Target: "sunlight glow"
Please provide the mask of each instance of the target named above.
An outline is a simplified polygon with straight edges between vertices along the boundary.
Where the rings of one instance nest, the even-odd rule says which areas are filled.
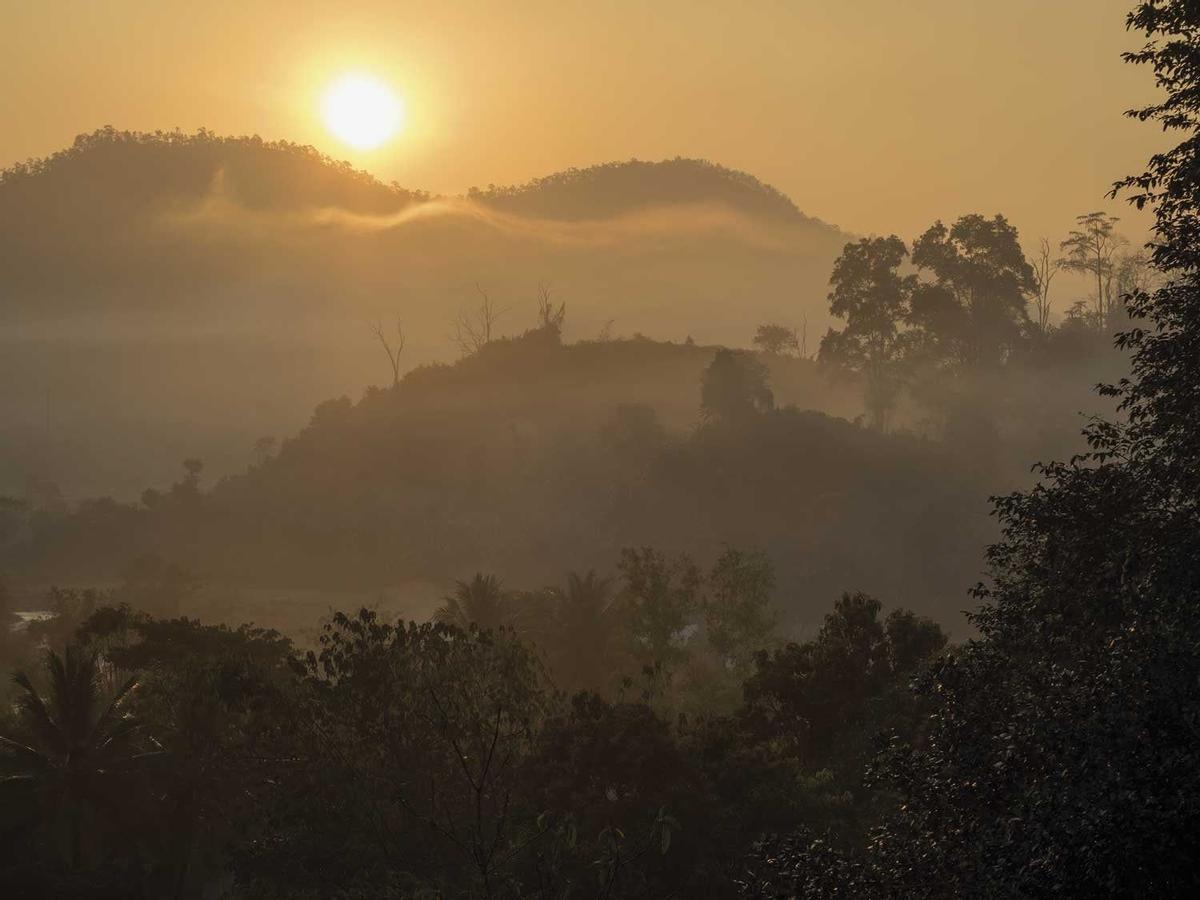
[[[379,147],[395,135],[403,125],[404,108],[400,99],[386,84],[371,76],[360,74],[349,74],[340,78],[324,92],[321,103],[321,114],[328,131],[348,145],[359,150],[370,150]]]

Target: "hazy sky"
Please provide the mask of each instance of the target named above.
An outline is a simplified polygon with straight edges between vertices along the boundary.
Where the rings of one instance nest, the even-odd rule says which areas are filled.
[[[1119,53],[1137,43],[1123,28],[1130,0],[856,0],[593,2],[405,2],[401,0],[186,0],[0,0],[0,165],[53,152],[81,133],[108,124],[124,129],[197,128],[306,142],[404,186],[457,194],[470,186],[519,182],[568,167],[629,158],[703,157],[750,172],[788,193],[803,210],[856,232],[897,232],[908,240],[933,219],[973,211],[1005,211],[1028,238],[1061,235],[1075,214],[1102,207],[1104,190],[1117,177],[1136,170],[1162,140],[1152,127],[1124,121],[1119,112],[1151,96],[1149,74],[1121,63]],[[327,134],[316,112],[322,87],[347,70],[367,71],[394,85],[408,107],[408,128],[395,142],[369,153],[352,152]]]

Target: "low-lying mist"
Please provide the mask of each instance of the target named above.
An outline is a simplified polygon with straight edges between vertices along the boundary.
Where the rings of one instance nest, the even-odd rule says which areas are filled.
[[[257,437],[294,432],[317,402],[385,381],[389,370],[372,332],[376,323],[403,323],[405,367],[458,357],[453,321],[487,293],[497,313],[497,333],[518,334],[534,324],[540,286],[570,305],[569,338],[646,334],[711,343],[746,343],[758,322],[770,319],[807,327],[813,346],[828,320],[823,297],[829,266],[846,238],[838,230],[805,217],[754,179],[701,163],[628,164],[510,191],[475,192],[468,198],[434,198],[384,185],[300,148],[198,136],[140,136],[101,131],[47,162],[8,173],[0,185],[0,264],[6,275],[0,334],[9,390],[0,401],[5,456],[0,461],[0,490],[18,492],[29,477],[53,481],[72,497],[108,493],[130,497],[175,469],[180,451],[205,456],[214,472],[234,472]],[[87,465],[73,465],[80,444],[90,446]]]

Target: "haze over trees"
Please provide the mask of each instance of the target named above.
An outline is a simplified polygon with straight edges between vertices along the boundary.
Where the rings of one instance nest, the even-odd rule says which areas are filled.
[[[184,455],[201,455],[215,474],[237,473],[259,435],[295,433],[318,400],[383,383],[378,358],[364,347],[377,323],[395,345],[394,322],[404,322],[404,368],[455,358],[464,346],[525,329],[541,284],[571,306],[572,339],[645,333],[681,341],[689,332],[703,343],[739,341],[762,319],[803,314],[824,322],[823,286],[845,234],[800,212],[792,201],[750,176],[698,160],[632,161],[561,173],[526,186],[444,198],[387,184],[303,146],[200,132],[133,133],[105,127],[51,157],[12,167],[0,177],[0,268],[5,274],[0,315],[0,375],[11,388],[0,396],[0,494],[21,494],[29,470],[74,498],[100,494],[133,497],[149,482],[164,482]],[[493,313],[481,317],[481,288]]]
[[[1144,0],[1128,17],[1149,43],[1126,59],[1153,71],[1163,100],[1133,113],[1181,139],[1113,191],[1156,215],[1152,244],[1133,252],[1108,214],[1080,214],[1073,229],[1025,248],[1014,224],[993,210],[935,222],[909,243],[897,235],[839,239],[822,276],[827,333],[809,358],[806,310],[793,291],[745,311],[725,342],[703,338],[705,306],[670,306],[670,335],[577,333],[577,296],[541,272],[515,300],[482,272],[436,312],[449,358],[430,362],[411,351],[435,316],[380,284],[385,314],[358,322],[358,349],[378,385],[321,402],[296,430],[254,420],[237,467],[217,471],[194,446],[175,448],[170,479],[143,478],[141,495],[70,497],[32,472],[21,497],[0,496],[0,667],[13,676],[0,683],[0,894],[60,898],[461,898],[465,900],[876,898],[1194,897],[1200,889],[1200,718],[1200,416],[1200,70],[1196,65],[1200,9],[1183,0]],[[100,134],[53,158],[0,177],[0,228],[18,229],[13,209],[38,214],[50,188],[63,200],[131,158],[161,168],[93,229],[224,208],[288,214],[355,215],[363,255],[394,248],[409,219],[447,215],[455,243],[477,228],[584,228],[723,212],[699,245],[737,245],[719,266],[778,259],[780,234],[832,236],[779,193],[744,174],[689,160],[602,166],[447,200],[387,187],[300,147],[199,136]],[[146,234],[92,262],[154,285]],[[172,394],[180,419],[202,431],[185,399]],[[258,184],[252,174],[283,159],[277,178]]]
[[[771,854],[762,886],[804,897],[851,891],[860,896],[1188,896],[1197,890],[1193,823],[1197,809],[1195,748],[1189,724],[1197,709],[1194,600],[1195,516],[1195,330],[1198,325],[1195,237],[1197,81],[1191,62],[1198,13],[1191,4],[1149,2],[1138,5],[1129,21],[1152,40],[1128,60],[1151,67],[1167,99],[1132,114],[1184,133],[1183,142],[1116,187],[1138,205],[1151,204],[1157,216],[1152,259],[1165,284],[1125,296],[1134,323],[1117,340],[1133,352],[1132,377],[1103,390],[1118,401],[1121,421],[1096,421],[1085,431],[1089,450],[1067,462],[1045,465],[1037,488],[996,502],[1005,537],[990,550],[991,578],[976,591],[983,605],[973,616],[982,638],[935,665],[918,689],[933,704],[932,727],[919,749],[896,744],[882,770],[902,801],[857,856],[834,859],[819,845]],[[1097,298],[1103,302],[1107,222],[1088,215],[1072,240],[1096,250]]]

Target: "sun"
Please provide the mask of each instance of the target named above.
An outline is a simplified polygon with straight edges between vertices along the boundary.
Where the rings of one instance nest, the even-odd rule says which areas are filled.
[[[321,112],[323,120],[330,133],[353,148],[364,151],[378,148],[398,133],[404,121],[404,106],[398,95],[380,80],[366,74],[347,74],[338,79],[326,89],[321,99]]]

